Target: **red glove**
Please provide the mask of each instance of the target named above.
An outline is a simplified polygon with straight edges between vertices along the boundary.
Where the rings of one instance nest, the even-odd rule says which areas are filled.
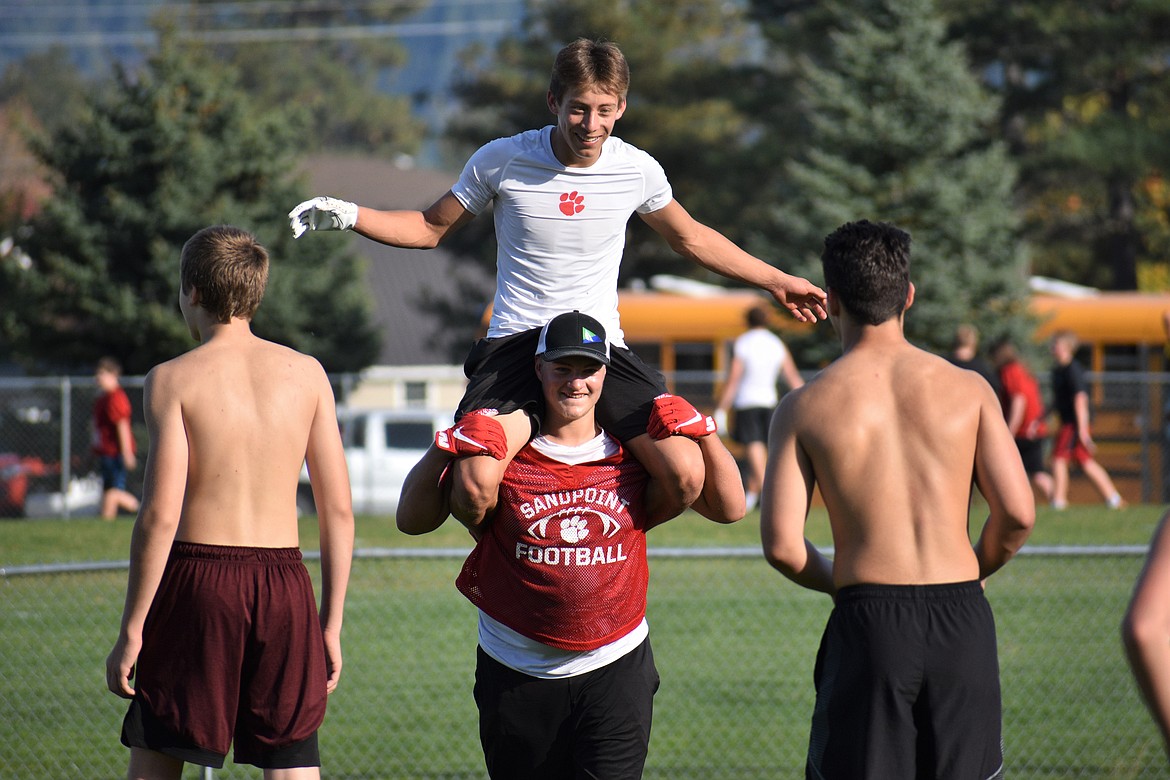
[[[498,421],[491,414],[491,410],[477,410],[463,415],[454,427],[439,431],[435,435],[435,443],[437,447],[458,456],[489,455],[498,460],[503,460],[507,453],[507,441],[505,431]]]
[[[685,399],[679,396],[668,394],[662,394],[654,399],[653,406],[647,428],[649,434],[655,439],[663,439],[673,435],[680,435],[695,439],[714,433],[718,429],[714,418],[701,413]]]

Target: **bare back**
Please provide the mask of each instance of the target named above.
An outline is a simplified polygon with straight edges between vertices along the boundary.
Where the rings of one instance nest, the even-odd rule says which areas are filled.
[[[188,353],[156,368],[148,386],[158,439],[164,447],[161,480],[176,472],[185,447],[186,478],[176,539],[209,544],[273,547],[298,546],[296,496],[299,475],[306,458],[336,472],[340,462],[342,478],[346,478],[331,389],[317,360],[247,333],[212,339]],[[322,478],[337,480],[338,474],[325,473]],[[349,500],[346,482],[344,500]]]
[[[836,587],[859,583],[923,584],[977,580],[981,570],[968,533],[969,503],[977,468],[977,453],[987,446],[1000,455],[1018,458],[993,391],[981,377],[900,340],[857,345],[827,368],[803,389],[791,396],[785,415],[791,424],[797,450],[811,472],[828,509],[834,537],[833,581]]]

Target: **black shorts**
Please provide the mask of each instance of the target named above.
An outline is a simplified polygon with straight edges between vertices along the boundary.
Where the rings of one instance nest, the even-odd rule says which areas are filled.
[[[539,679],[506,667],[478,648],[474,695],[480,715],[480,737],[488,773],[493,780],[573,780],[584,777],[602,780],[637,780],[642,777],[651,731],[653,697],[658,688],[659,679],[648,637],[637,648],[605,667],[578,676],[556,679]]]
[[[880,780],[923,777],[953,780],[984,780],[1003,777],[1000,691],[994,618],[978,582],[921,586],[857,585],[840,589],[815,661],[816,704],[812,722],[806,779]]]
[[[1016,444],[1021,456],[1026,473],[1030,476],[1034,474],[1044,472],[1044,453],[1043,449],[1044,439],[1022,439],[1016,438]]]
[[[760,443],[766,443],[774,407],[749,407],[751,408],[735,409],[732,436],[733,440],[741,444]]]
[[[324,646],[311,580],[297,548],[261,548],[209,545],[175,542],[144,626],[143,643],[136,667],[135,694],[122,728],[123,744],[153,750],[187,762],[220,768],[233,742],[235,761],[265,768],[320,766],[317,731],[325,715],[327,674]]]
[[[534,430],[538,428],[544,405],[540,384],[535,373],[535,354],[540,332],[539,328],[508,336],[476,341],[465,362],[463,371],[470,381],[454,417],[457,421],[463,414],[479,409],[495,409],[504,414],[523,409],[534,418]],[[611,347],[611,362],[607,368],[603,391],[597,407],[597,419],[602,428],[623,442],[645,433],[654,398],[667,391],[663,376],[626,348]]]

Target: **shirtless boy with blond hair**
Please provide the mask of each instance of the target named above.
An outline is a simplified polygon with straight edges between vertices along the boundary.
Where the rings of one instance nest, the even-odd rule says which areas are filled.
[[[980,583],[1014,556],[1030,534],[1035,509],[1028,479],[993,390],[981,377],[911,345],[903,336],[903,318],[915,295],[909,279],[910,235],[891,225],[862,221],[844,225],[826,238],[822,260],[829,312],[843,346],[843,354],[802,388],[784,396],[773,422],[761,513],[762,542],[768,562],[797,584],[832,595],[835,603],[815,663],[817,694],[805,775],[810,778],[993,778],[1002,774],[1001,709],[994,619]],[[828,511],[835,551],[832,561],[821,555],[803,535],[813,489],[818,487]],[[977,542],[971,546],[968,523],[973,481],[988,502],[989,514]]]
[[[220,768],[233,741],[235,761],[263,767],[265,779],[319,778],[317,730],[324,717],[327,694],[336,688],[342,666],[340,635],[353,546],[354,525],[347,472],[330,383],[316,359],[254,336],[250,321],[263,296],[268,274],[268,254],[249,232],[222,225],[198,231],[182,248],[179,303],[185,322],[200,346],[153,369],[146,379],[144,402],[150,441],[142,504],[132,535],[128,589],[119,636],[106,662],[107,685],[114,694],[133,699],[123,725],[122,742],[131,748],[130,778],[180,778],[185,761]],[[295,499],[300,469],[307,460],[319,515],[322,589],[319,615],[308,573],[301,560]]]

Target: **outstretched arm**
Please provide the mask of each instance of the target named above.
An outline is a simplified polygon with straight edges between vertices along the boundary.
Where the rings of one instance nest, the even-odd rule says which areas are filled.
[[[1165,749],[1170,757],[1170,513],[1166,513],[1162,519],[1154,535],[1144,568],[1137,580],[1131,600],[1121,626],[1122,637],[1127,657],[1140,692],[1161,733]]]
[[[672,200],[666,207],[640,216],[647,224],[664,238],[675,252],[718,274],[755,286],[768,292],[799,321],[814,321],[827,318],[824,292],[807,280],[787,274],[744,251],[717,231],[693,219],[678,201]]]
[[[309,230],[352,230],[366,237],[384,244],[406,248],[430,249],[436,246],[451,233],[473,218],[473,214],[465,209],[452,192],[448,191],[425,210],[378,210],[330,197],[315,197],[296,206],[288,215],[295,239]]]

